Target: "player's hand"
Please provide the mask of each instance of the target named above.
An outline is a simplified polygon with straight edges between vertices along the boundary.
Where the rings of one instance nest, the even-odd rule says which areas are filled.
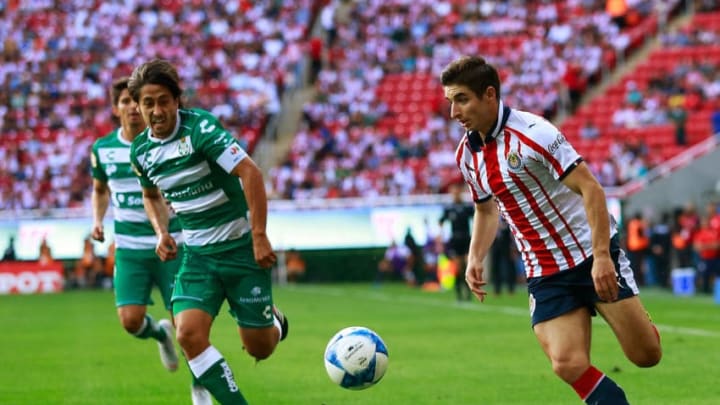
[[[277,262],[277,258],[268,239],[266,234],[262,233],[253,233],[252,240],[253,238],[253,250],[255,259],[259,266],[263,268],[269,268]]]
[[[606,302],[612,302],[617,300],[619,291],[619,284],[616,273],[614,264],[609,254],[593,258],[593,264],[591,274],[594,283],[595,289],[600,299]]]
[[[102,224],[95,224],[92,229],[91,237],[95,240],[100,242],[104,242],[105,238],[104,237],[104,229]]]
[[[177,256],[177,252],[178,250],[176,242],[172,236],[167,233],[163,233],[158,239],[156,247],[156,253],[161,260],[164,261],[175,259]]]
[[[487,293],[483,288],[487,283],[487,282],[483,280],[483,276],[484,268],[481,260],[474,259],[469,257],[467,268],[465,274],[465,280],[473,294],[483,303]],[[462,282],[459,279],[455,282]]]

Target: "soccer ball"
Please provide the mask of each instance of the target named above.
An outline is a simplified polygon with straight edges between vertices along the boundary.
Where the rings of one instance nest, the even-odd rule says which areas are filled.
[[[341,330],[332,337],[327,345],[324,356],[325,367],[331,380],[342,387],[353,390],[360,390],[368,388],[376,384],[385,374],[388,364],[388,352],[385,344],[378,334],[365,327],[353,326]]]

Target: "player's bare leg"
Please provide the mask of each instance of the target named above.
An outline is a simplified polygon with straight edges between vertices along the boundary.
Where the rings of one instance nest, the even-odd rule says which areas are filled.
[[[582,400],[589,404],[604,405],[623,405],[628,403],[623,390],[612,380],[590,364],[591,322],[590,311],[586,308],[579,308],[550,320],[538,323],[534,327],[535,334],[542,347],[552,364],[553,371],[564,381],[571,386]]]
[[[662,351],[659,334],[655,326],[650,319],[638,296],[611,303],[597,303],[597,309],[613,330],[627,358],[639,367],[652,367],[660,362],[662,355]]]
[[[158,343],[161,360],[165,368],[170,371],[176,371],[178,366],[178,358],[173,339],[173,329],[171,321],[165,319],[155,322],[153,318],[146,313],[146,306],[142,305],[125,305],[118,308],[118,316],[123,327],[127,332],[141,339],[154,338]]]
[[[247,404],[234,378],[232,370],[222,355],[209,341],[210,329],[214,318],[205,311],[198,309],[186,309],[176,315],[177,331],[177,339],[185,354],[191,371],[196,378],[213,396],[220,404]]]
[[[273,307],[273,326],[262,328],[238,328],[245,350],[258,361],[268,358],[273,352],[278,343],[286,338],[289,330],[289,324],[287,319],[281,311],[277,307]]]

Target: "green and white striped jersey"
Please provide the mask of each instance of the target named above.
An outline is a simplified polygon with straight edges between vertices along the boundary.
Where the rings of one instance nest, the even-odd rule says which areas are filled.
[[[121,136],[122,129],[118,128],[103,137],[96,140],[92,147],[91,161],[93,178],[108,184],[111,194],[111,204],[113,208],[116,249],[148,250],[153,256],[157,240],[155,233],[144,209],[141,186],[130,165],[130,143]],[[179,221],[175,218],[171,218],[169,231],[177,233],[173,236],[181,237]]]
[[[164,139],[154,138],[148,127],[137,136],[131,147],[131,161],[143,187],[158,187],[171,205],[179,218],[187,249],[203,254],[219,252],[235,248],[252,246],[247,201],[239,178],[230,173],[239,162],[249,155],[211,113],[198,109],[179,109],[176,127],[171,135]]]

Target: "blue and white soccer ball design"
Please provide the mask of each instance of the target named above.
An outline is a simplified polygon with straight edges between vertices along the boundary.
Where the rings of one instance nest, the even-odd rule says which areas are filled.
[[[379,382],[386,372],[388,364],[388,352],[385,344],[378,334],[365,327],[353,326],[341,330],[331,338],[326,348],[324,356],[325,367],[330,378],[333,382],[344,388],[355,390],[361,390],[370,387]]]

